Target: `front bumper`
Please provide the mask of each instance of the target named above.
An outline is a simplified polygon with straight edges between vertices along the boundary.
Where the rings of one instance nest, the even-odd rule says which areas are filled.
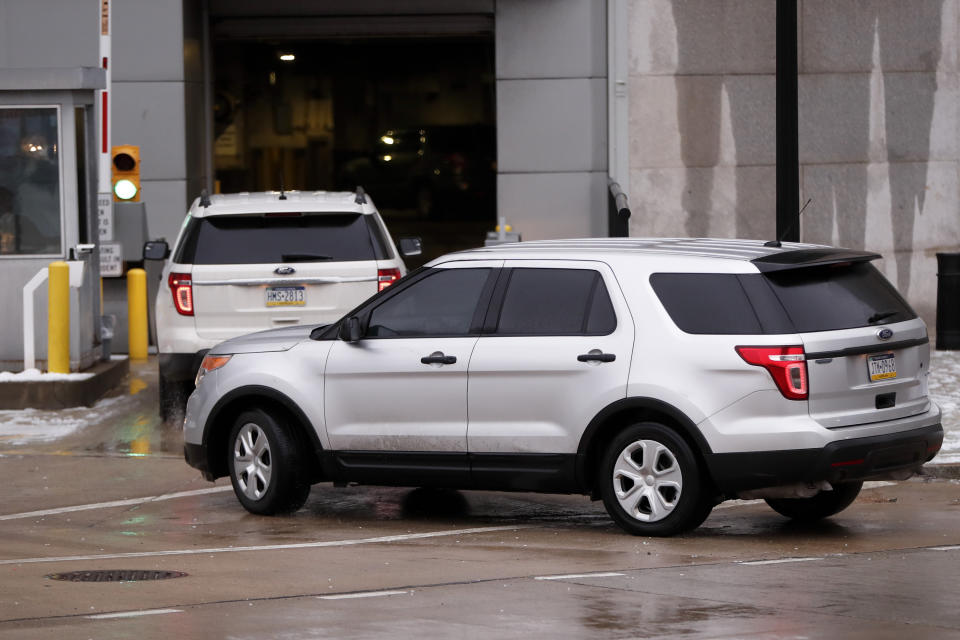
[[[834,483],[863,480],[903,471],[918,471],[923,464],[933,458],[943,445],[943,427],[938,423],[913,430],[889,434],[835,441],[822,448],[734,453],[712,453],[704,456],[713,481],[722,493],[730,495],[746,490],[820,481]]]
[[[215,478],[209,468],[206,445],[200,444],[184,443],[184,457],[187,464],[192,467],[198,469],[206,480],[213,481]]]

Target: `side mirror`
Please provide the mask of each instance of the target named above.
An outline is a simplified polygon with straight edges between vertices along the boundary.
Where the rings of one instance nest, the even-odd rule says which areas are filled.
[[[350,343],[354,343],[359,341],[361,337],[361,330],[359,317],[352,316],[343,320],[340,325],[338,335],[340,340]]]
[[[157,241],[147,241],[143,247],[143,260],[164,260],[168,258],[170,254],[169,246],[165,240],[161,240]]]
[[[403,257],[412,257],[422,255],[422,243],[420,237],[404,237],[399,239],[399,251]]]

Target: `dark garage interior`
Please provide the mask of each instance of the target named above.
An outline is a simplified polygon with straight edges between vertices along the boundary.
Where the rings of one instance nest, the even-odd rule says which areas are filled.
[[[418,235],[424,238],[425,260],[449,251],[481,245],[486,231],[495,227],[496,149],[493,40],[489,34],[451,37],[376,37],[297,39],[214,39],[214,155],[216,186],[222,192],[292,189],[303,190],[353,189],[360,184],[371,195],[394,235]]]

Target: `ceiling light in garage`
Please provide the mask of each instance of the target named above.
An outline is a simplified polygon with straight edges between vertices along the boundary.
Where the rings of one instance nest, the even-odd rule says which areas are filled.
[[[295,55],[292,53],[281,53],[279,56],[279,60],[287,62],[291,62],[295,60]]]

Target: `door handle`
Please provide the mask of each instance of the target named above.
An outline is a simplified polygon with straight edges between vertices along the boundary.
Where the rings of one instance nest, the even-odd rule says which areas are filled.
[[[435,364],[448,365],[455,364],[457,360],[456,356],[448,356],[439,351],[427,356],[421,357],[421,363],[426,364]]]
[[[616,357],[615,354],[609,353],[603,353],[598,350],[594,350],[589,353],[578,355],[577,360],[581,362],[610,362],[615,361]]]

